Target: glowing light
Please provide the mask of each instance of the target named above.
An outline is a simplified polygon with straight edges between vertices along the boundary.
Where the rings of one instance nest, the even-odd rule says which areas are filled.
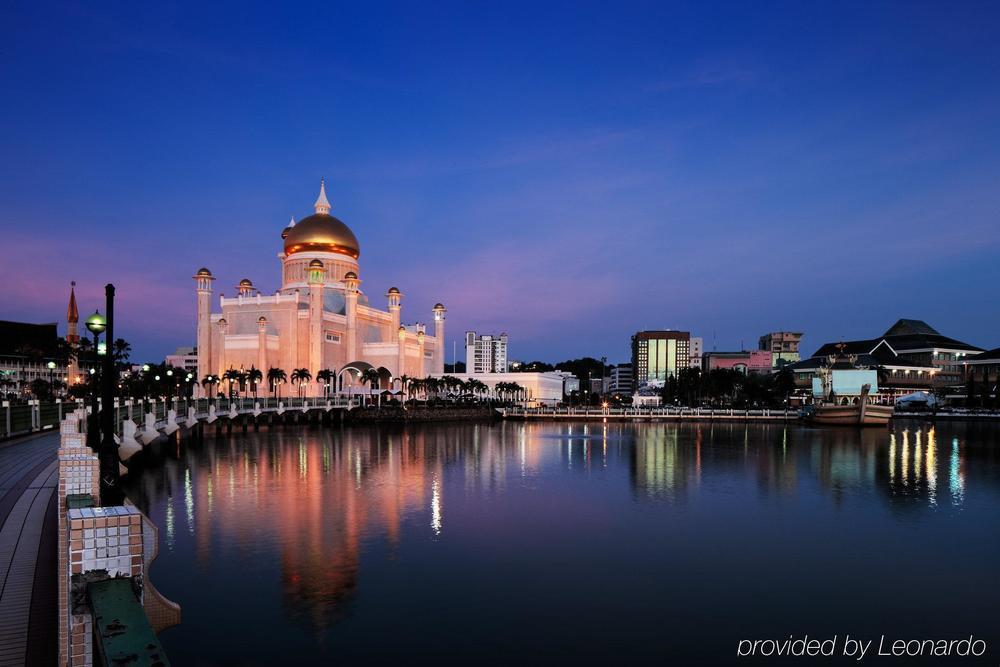
[[[186,519],[189,533],[192,535],[194,534],[194,505],[193,490],[190,469],[185,470],[184,489],[184,498]]]
[[[440,484],[436,476],[432,482],[431,515],[431,526],[432,530],[436,536],[441,534],[442,526],[441,497]]]

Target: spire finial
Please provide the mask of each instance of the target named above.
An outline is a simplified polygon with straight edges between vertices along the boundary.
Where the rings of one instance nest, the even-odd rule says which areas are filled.
[[[314,205],[315,211],[318,214],[329,214],[330,209],[331,207],[325,191],[325,177],[321,181],[321,185],[319,195]]]
[[[71,290],[67,314],[67,322],[74,323],[78,322],[79,317],[77,305],[75,297],[75,281],[71,281]]]

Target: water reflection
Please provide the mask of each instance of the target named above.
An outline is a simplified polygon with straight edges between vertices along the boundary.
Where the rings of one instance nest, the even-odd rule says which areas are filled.
[[[260,597],[256,620],[304,627],[315,645],[322,645],[338,622],[359,613],[359,590],[379,590],[378,579],[363,579],[362,569],[382,560],[410,558],[414,577],[434,579],[443,561],[417,558],[427,541],[442,549],[458,549],[457,562],[489,556],[489,548],[531,549],[545,563],[545,549],[559,550],[558,540],[595,539],[586,533],[639,519],[633,508],[662,511],[661,520],[674,520],[671,511],[711,502],[717,507],[758,507],[766,519],[773,505],[798,506],[806,517],[818,507],[866,503],[865,512],[896,521],[915,513],[964,508],[972,480],[967,479],[969,457],[980,459],[981,480],[994,494],[998,486],[996,448],[969,444],[994,440],[992,431],[969,431],[969,427],[901,424],[891,429],[809,429],[798,426],[729,424],[505,423],[497,425],[465,424],[404,429],[380,428],[294,430],[242,434],[150,450],[145,471],[129,480],[131,498],[165,528],[165,549],[156,566],[167,579],[186,557],[229,598],[250,590]],[[158,585],[185,603],[188,629],[197,623],[203,600],[183,599],[158,577]],[[528,529],[535,514],[559,519],[534,533]],[[266,593],[273,583],[280,590],[277,614]],[[505,574],[515,588],[525,573],[515,569]],[[697,538],[686,546],[696,556]],[[184,572],[200,582],[201,573]]]

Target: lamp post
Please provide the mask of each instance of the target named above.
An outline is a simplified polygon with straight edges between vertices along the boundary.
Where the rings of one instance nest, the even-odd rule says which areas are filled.
[[[114,403],[117,384],[117,368],[111,344],[114,340],[114,306],[115,286],[109,283],[105,286],[107,318],[105,322],[106,334],[105,339],[107,348],[103,356],[102,383],[102,400],[104,409],[101,414],[101,423],[102,437],[99,451],[101,494],[102,505],[121,505],[122,496],[119,484],[119,467],[121,463],[115,438],[115,422],[117,417]]]
[[[50,361],[46,364],[49,371],[49,387],[52,398],[54,398],[55,392],[53,384],[53,376],[56,365],[54,361]]]
[[[91,418],[88,422],[87,439],[88,445],[96,452],[99,447],[100,440],[98,432],[98,401],[97,378],[97,356],[99,348],[99,336],[107,329],[107,321],[96,309],[94,313],[88,317],[85,323],[86,328],[92,333],[94,341],[93,347],[94,359],[94,364],[90,371],[92,376],[91,389],[92,408],[91,413]]]

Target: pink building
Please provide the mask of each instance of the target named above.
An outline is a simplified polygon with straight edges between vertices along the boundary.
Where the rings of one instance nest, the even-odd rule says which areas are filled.
[[[764,350],[750,350],[752,351],[729,352],[711,352],[703,354],[703,371],[710,371],[714,369],[731,369],[738,370],[744,373],[770,373],[772,369],[772,352]]]

